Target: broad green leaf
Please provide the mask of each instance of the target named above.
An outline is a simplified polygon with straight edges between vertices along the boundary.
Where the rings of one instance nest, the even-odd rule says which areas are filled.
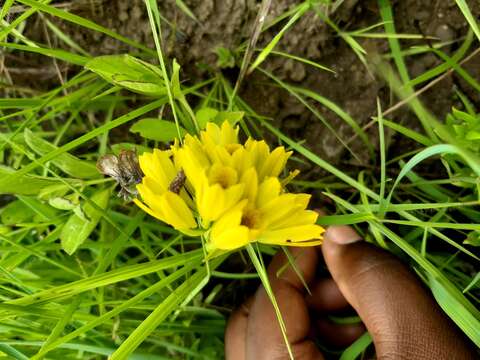
[[[236,112],[228,111],[220,111],[215,117],[214,122],[220,125],[225,121],[228,121],[231,125],[235,125],[240,121],[241,121],[244,115],[244,112],[240,111],[234,111]]]
[[[217,115],[219,112],[218,110],[211,108],[206,107],[198,110],[195,115],[197,119],[200,129],[204,129],[205,128],[207,123],[214,120]]]
[[[153,118],[145,118],[135,123],[130,129],[130,132],[137,133],[144,138],[157,141],[164,142],[174,141],[173,140],[178,137],[177,127],[174,123],[170,121]],[[184,128],[180,128],[181,134],[183,137],[186,133]]]
[[[53,164],[69,175],[76,178],[85,179],[100,177],[100,174],[93,163],[80,159],[66,152],[57,156],[51,160]],[[43,139],[37,136],[29,129],[24,129],[24,135],[25,141],[32,150],[41,156],[45,155],[53,151],[58,149],[58,147]]]
[[[84,219],[76,214],[72,214],[62,229],[60,236],[62,248],[71,256],[76,250],[90,235],[98,223],[102,215],[102,213],[87,202],[82,209],[88,219]],[[91,197],[92,202],[94,203],[102,209],[106,209],[110,195],[110,189],[105,189],[97,192]]]
[[[11,202],[2,209],[0,216],[1,221],[3,225],[15,225],[19,223],[23,223],[27,222],[33,218],[36,213],[24,203],[20,200],[16,200]]]
[[[163,76],[161,71],[156,67],[148,63],[127,54],[122,55],[108,55],[95,58],[86,63],[85,68],[95,73],[111,84],[125,88],[133,92],[156,97],[164,95],[167,93]]]
[[[78,205],[74,203],[69,199],[62,197],[53,197],[48,200],[49,205],[57,209],[62,210],[72,210]]]

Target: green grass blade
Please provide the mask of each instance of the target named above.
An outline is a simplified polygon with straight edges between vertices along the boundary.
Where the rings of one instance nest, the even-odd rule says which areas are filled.
[[[480,42],[480,29],[478,23],[472,13],[470,9],[465,0],[456,0],[457,5],[460,9],[471,28],[474,32]]]
[[[130,45],[147,53],[152,54],[152,50],[137,42],[127,38],[92,21],[70,13],[52,6],[45,4],[35,0],[16,0],[19,2],[32,8],[43,12],[62,19],[64,20],[100,33],[107,35],[126,44]]]
[[[198,288],[198,284],[202,282],[207,275],[207,269],[203,267],[192,276],[188,278],[178,287],[159,305],[155,309],[128,337],[111,356],[111,360],[125,359],[153,332],[176,308],[182,304],[195,288]],[[210,265],[212,269],[216,268],[223,261],[224,257],[212,260]]]
[[[287,23],[262,50],[249,68],[247,73],[250,73],[256,69],[268,56],[275,47],[285,33],[296,21],[300,19],[303,14],[311,7],[307,0],[303,5],[298,8],[297,12],[291,17]]]
[[[354,360],[360,357],[361,354],[372,344],[373,340],[371,336],[368,332],[366,332],[360,337],[346,349],[342,353],[339,360]]]
[[[432,276],[428,276],[429,285],[437,302],[444,311],[469,338],[478,347],[480,347],[480,318],[475,316],[472,312],[469,311],[458,297],[463,298],[458,290],[452,291],[444,286],[439,280]]]

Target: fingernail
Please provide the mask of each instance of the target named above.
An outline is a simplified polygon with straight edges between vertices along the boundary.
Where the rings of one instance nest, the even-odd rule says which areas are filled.
[[[335,226],[329,226],[326,231],[324,238],[328,241],[330,241],[340,245],[345,245],[357,242],[363,240],[359,234],[351,226],[343,225],[337,225]]]

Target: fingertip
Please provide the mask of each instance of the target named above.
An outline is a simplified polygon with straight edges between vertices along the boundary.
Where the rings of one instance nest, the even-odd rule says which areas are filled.
[[[353,227],[345,225],[334,225],[328,227],[325,233],[324,237],[324,241],[334,243],[340,245],[345,245],[361,241],[362,237],[357,233]]]

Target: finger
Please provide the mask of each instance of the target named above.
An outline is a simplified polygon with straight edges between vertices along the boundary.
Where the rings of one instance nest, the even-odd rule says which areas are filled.
[[[323,358],[313,342],[306,339],[310,329],[310,322],[308,310],[304,299],[302,282],[292,269],[285,269],[278,278],[276,275],[286,262],[287,258],[283,253],[279,253],[274,258],[268,269],[270,284],[284,321],[289,342],[295,358],[306,360]],[[256,294],[250,311],[247,329],[246,359],[288,359],[289,356],[274,308],[264,288],[260,287]],[[298,269],[306,281],[311,281],[314,276],[318,257],[315,249],[303,248],[292,248],[291,251]]]
[[[337,324],[324,317],[320,317],[315,320],[314,329],[317,337],[324,343],[337,348],[344,348],[350,345],[366,331],[365,327],[362,323],[352,324]]]
[[[306,299],[308,307],[318,312],[325,313],[335,312],[349,308],[350,306],[338,287],[338,285],[330,278],[326,278],[318,281],[310,287],[311,291],[311,295],[307,296]]]
[[[227,360],[245,360],[246,356],[245,352],[246,346],[246,337],[249,313],[251,305],[253,302],[253,297],[250,297],[248,300],[232,313],[227,323],[225,334],[225,355]]]
[[[287,284],[293,287],[297,290],[301,292],[305,291],[304,283],[302,279],[308,284],[312,282],[315,277],[318,260],[318,253],[314,248],[304,247],[291,247],[288,251],[290,252],[291,256],[295,261],[298,270],[302,276],[301,278],[295,270],[290,264],[288,259],[284,252],[280,251],[275,255],[267,269],[267,271],[271,284],[279,282]]]
[[[461,333],[446,317],[419,281],[402,263],[390,254],[362,241],[358,235],[352,228],[344,226],[333,226],[327,230],[322,248],[323,255],[329,271],[347,300],[356,310],[372,336],[378,357],[420,358],[445,359],[446,354],[453,359],[470,359],[474,356]]]

